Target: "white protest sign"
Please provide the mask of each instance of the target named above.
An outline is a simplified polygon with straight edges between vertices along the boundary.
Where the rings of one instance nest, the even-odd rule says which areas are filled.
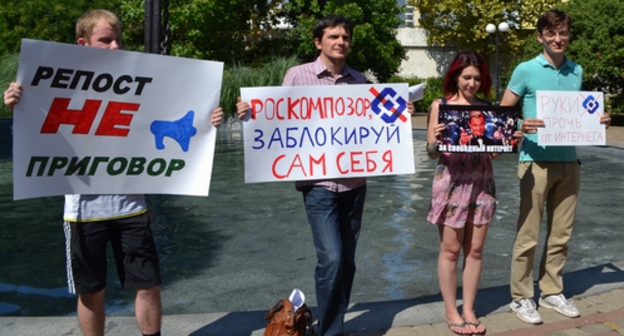
[[[222,63],[48,42],[23,39],[22,44],[17,79],[23,88],[23,95],[14,112],[14,139],[13,143],[14,199],[19,199],[68,194],[174,194],[208,196],[216,135],[216,130],[210,123],[211,112],[218,106],[223,70]]]
[[[538,129],[538,144],[551,146],[588,145],[606,145],[606,129],[604,124],[600,124],[600,118],[604,113],[603,92],[573,91],[550,91],[536,90],[537,117],[544,121],[545,127]]]
[[[241,99],[250,104],[251,110],[243,124],[244,137],[245,183],[300,180],[405,174],[413,174],[415,170],[413,151],[411,120],[407,107],[408,84],[363,84],[357,85],[275,87],[241,88]]]
[[[417,84],[417,85],[409,87],[408,92],[409,90],[409,100],[413,102],[415,102],[423,99],[424,93],[424,84]]]

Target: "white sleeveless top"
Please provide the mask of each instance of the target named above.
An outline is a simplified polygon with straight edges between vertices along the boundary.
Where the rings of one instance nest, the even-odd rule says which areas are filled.
[[[121,194],[101,195],[92,195],[71,194],[65,195],[64,216],[64,220],[70,222],[90,222],[108,220],[129,217],[141,214],[147,211],[145,200],[143,195],[136,194],[128,195]]]

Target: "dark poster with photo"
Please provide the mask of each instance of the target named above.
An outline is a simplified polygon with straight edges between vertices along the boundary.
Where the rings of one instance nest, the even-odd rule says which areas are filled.
[[[517,153],[517,140],[513,137],[517,129],[518,107],[507,107],[480,105],[439,105],[439,123],[445,124],[446,128],[441,134],[438,148],[439,152],[476,153],[480,152],[499,153]]]

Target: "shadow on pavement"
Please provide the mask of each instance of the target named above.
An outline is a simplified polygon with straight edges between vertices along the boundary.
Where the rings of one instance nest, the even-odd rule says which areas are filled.
[[[354,332],[368,330],[386,330],[393,327],[422,325],[443,322],[444,314],[441,296],[438,294],[419,298],[411,299],[353,304],[349,309],[345,326],[346,332]],[[594,295],[617,287],[621,287],[624,282],[624,269],[612,263],[606,263],[601,265],[565,274],[563,278],[564,282],[564,294],[568,297]],[[194,336],[215,335],[245,336],[261,335],[266,323],[264,319],[265,311],[255,311],[251,312],[238,312],[230,313],[200,328],[190,335]],[[479,290],[476,306],[477,316],[483,316],[498,312],[506,311],[511,298],[508,285]],[[315,307],[311,307],[313,316],[317,316]],[[534,292],[539,293],[537,286]],[[462,292],[460,287],[457,292]]]
[[[604,264],[573,272],[569,273],[563,275],[564,289],[564,295],[569,298],[579,296],[594,295],[604,291],[612,289],[611,287],[601,290],[596,287],[605,287],[605,285],[614,285],[620,283],[615,287],[620,287],[624,280],[624,270],[612,263]],[[483,289],[479,291],[475,307],[478,316],[482,316],[487,315],[498,310],[502,307],[507,310],[507,305],[511,302],[510,287],[508,285]],[[537,303],[539,296],[539,289],[536,282],[534,291],[536,295],[534,299]]]
[[[268,311],[266,312],[259,311],[245,312],[236,312],[230,313],[202,327],[188,335],[191,336],[228,335],[235,336],[248,336],[252,335],[254,331],[266,328],[266,323],[264,317]]]

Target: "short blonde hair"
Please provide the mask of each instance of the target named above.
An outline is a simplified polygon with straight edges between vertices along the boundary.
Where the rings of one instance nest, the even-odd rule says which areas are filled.
[[[99,9],[86,12],[79,18],[76,24],[76,39],[83,38],[89,42],[94,28],[102,19],[106,22],[121,33],[121,22],[116,15],[109,11]]]

